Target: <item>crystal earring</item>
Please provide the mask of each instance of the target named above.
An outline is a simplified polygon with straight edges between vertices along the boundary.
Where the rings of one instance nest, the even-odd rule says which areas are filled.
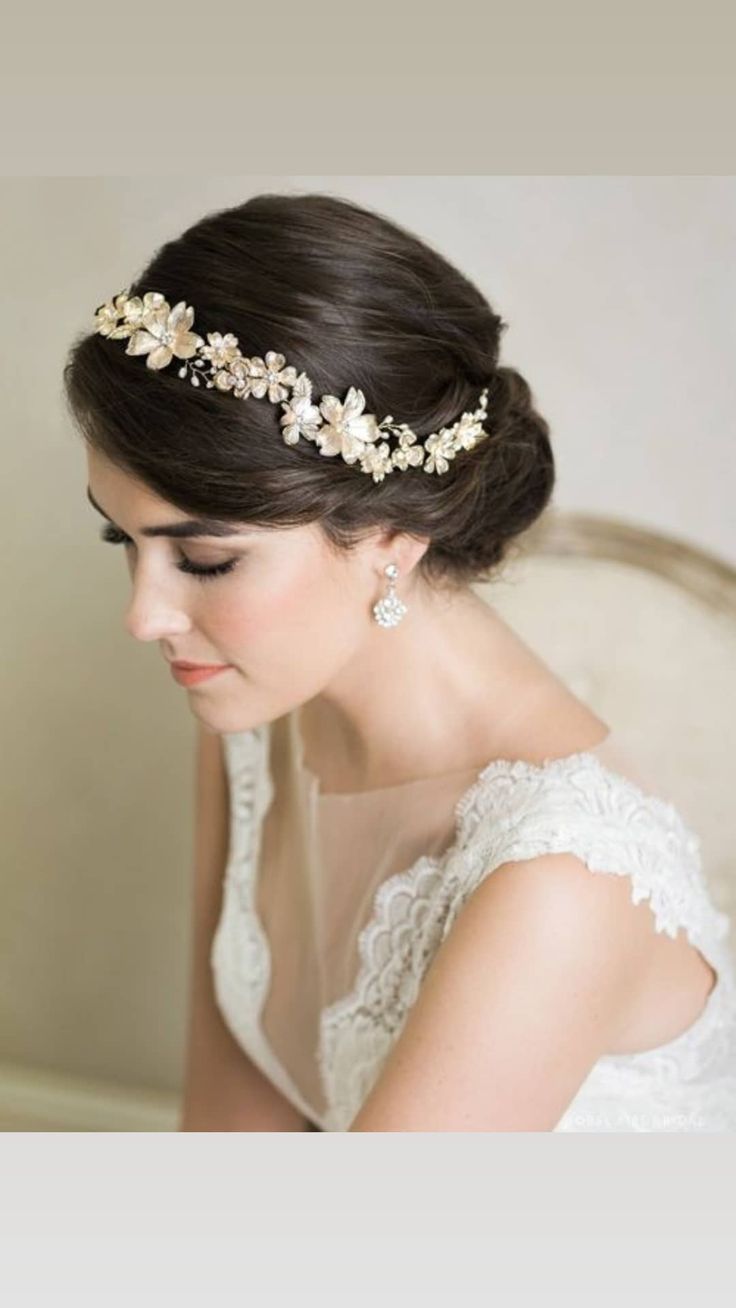
[[[373,606],[373,614],[378,624],[385,628],[396,626],[402,619],[408,610],[406,605],[396,596],[395,583],[399,573],[397,566],[391,562],[383,569],[388,581],[387,594]]]

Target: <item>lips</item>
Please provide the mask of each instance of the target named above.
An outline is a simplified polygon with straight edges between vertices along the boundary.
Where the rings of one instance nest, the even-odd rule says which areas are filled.
[[[181,661],[172,661],[171,666],[184,671],[191,670],[213,670],[223,668],[230,665],[216,664],[204,664]]]
[[[187,687],[193,687],[216,678],[223,671],[230,670],[232,665],[200,665],[192,667],[185,667],[173,662],[170,668],[171,674],[178,684]]]

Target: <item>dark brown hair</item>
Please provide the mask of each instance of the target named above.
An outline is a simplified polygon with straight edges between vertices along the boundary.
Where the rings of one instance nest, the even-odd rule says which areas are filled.
[[[244,356],[263,356],[272,349],[313,380],[313,402],[328,392],[343,400],[350,385],[364,391],[367,412],[407,423],[421,439],[477,407],[482,389],[488,384],[488,439],[471,451],[459,451],[444,474],[394,470],[380,482],[339,458],[325,458],[311,441],[286,446],[278,421],[283,409],[266,398],[242,401],[216,388],[195,387],[177,375],[178,360],[155,372],[125,351],[125,343],[91,332],[75,339],[63,372],[69,411],[89,444],[184,513],[281,528],[317,521],[333,549],[348,549],[366,531],[380,527],[431,539],[417,570],[429,582],[453,586],[492,578],[513,539],[536,520],[551,499],[555,476],[548,424],[535,410],[529,385],[517,370],[497,363],[504,322],[473,283],[438,252],[396,223],[353,202],[327,194],[267,194],[207,215],[159,249],[129,289],[132,296],[159,290],[171,306],[181,300],[194,307],[194,332],[233,332]],[[123,287],[102,288],[109,299]]]

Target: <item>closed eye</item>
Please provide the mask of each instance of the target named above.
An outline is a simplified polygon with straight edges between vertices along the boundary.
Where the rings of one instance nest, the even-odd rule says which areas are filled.
[[[209,567],[205,567],[195,564],[185,556],[182,556],[180,562],[176,565],[179,570],[202,581],[224,575],[233,571],[239,561],[237,558]],[[114,544],[134,545],[133,540],[113,525],[107,524],[100,530],[100,538],[107,543]]]

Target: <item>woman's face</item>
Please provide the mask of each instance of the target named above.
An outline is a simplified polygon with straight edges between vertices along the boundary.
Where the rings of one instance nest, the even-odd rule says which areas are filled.
[[[133,586],[125,615],[125,628],[136,640],[158,643],[164,660],[230,666],[218,675],[183,689],[195,714],[216,732],[241,730],[278,717],[319,693],[371,633],[371,606],[382,593],[382,568],[398,551],[387,552],[386,535],[378,533],[344,556],[331,553],[317,524],[288,529],[236,528],[227,537],[145,535],[145,530],[189,521],[188,517],[87,446],[89,492],[113,525],[103,524],[102,530],[125,536],[119,547],[123,551]],[[184,571],[188,566],[203,569],[233,564],[227,573],[201,577]]]

